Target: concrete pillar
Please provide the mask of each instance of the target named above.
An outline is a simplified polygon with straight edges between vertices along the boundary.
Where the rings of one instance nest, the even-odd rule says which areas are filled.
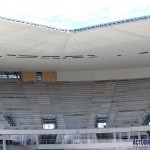
[[[130,132],[128,132],[128,141],[130,141]]]
[[[5,135],[3,135],[3,150],[6,150],[6,144]]]
[[[21,135],[21,145],[24,145],[24,135]]]
[[[113,135],[114,142],[116,142],[116,132],[114,132]]]
[[[36,145],[39,145],[39,137],[40,136],[36,135]]]
[[[27,145],[27,142],[26,135],[24,135],[24,145]]]
[[[64,134],[62,134],[62,143],[60,144],[64,144],[65,143],[64,138]]]
[[[90,143],[90,133],[87,133],[87,142]]]
[[[122,141],[121,136],[122,138],[122,133],[120,131],[119,135],[120,143]]]
[[[139,130],[138,133],[138,139],[141,139],[141,135]]]

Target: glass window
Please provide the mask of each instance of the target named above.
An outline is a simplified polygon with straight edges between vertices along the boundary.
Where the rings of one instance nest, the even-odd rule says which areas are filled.
[[[105,128],[107,124],[106,125],[106,121],[105,123],[98,123],[98,128]]]
[[[10,72],[0,71],[0,79],[19,79],[20,77],[20,72]]]
[[[56,119],[54,118],[43,118],[43,129],[55,129],[56,127]]]
[[[55,124],[50,124],[52,123],[48,124],[43,124],[43,129],[55,129]]]

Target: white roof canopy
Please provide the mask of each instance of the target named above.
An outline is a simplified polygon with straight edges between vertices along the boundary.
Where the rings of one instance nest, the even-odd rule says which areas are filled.
[[[0,59],[0,70],[4,70],[21,71],[30,70],[34,71],[43,70],[54,70],[58,71],[73,70],[86,70],[117,69],[140,68],[150,66],[149,56],[150,54],[149,46],[150,32],[150,20],[146,20],[122,24],[119,25],[89,30],[82,32],[72,33],[68,34],[64,32],[59,32],[51,30],[36,27],[19,23],[11,22],[13,21],[0,20]]]

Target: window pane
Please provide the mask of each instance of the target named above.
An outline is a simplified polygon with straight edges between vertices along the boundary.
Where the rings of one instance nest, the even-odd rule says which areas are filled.
[[[105,128],[106,127],[106,123],[98,123],[98,128]]]
[[[43,124],[43,129],[54,129],[55,128],[55,124]]]

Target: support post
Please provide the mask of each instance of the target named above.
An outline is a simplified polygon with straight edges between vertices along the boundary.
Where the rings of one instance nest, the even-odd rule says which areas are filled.
[[[39,145],[39,135],[36,135],[36,145]]]
[[[24,145],[27,145],[27,142],[26,135],[24,135]]]
[[[3,150],[6,150],[6,144],[5,135],[3,135]]]
[[[128,141],[130,141],[130,135],[131,135],[129,131],[128,133]]]
[[[87,142],[90,143],[90,133],[87,133]]]
[[[121,139],[122,137],[122,132],[120,132],[119,135],[120,142],[123,140]]]
[[[116,132],[114,132],[113,135],[114,143],[116,143]]]
[[[138,139],[141,139],[141,135],[139,130],[138,133]]]
[[[62,134],[62,139],[61,144],[64,144],[65,143],[64,138],[64,134]]]

